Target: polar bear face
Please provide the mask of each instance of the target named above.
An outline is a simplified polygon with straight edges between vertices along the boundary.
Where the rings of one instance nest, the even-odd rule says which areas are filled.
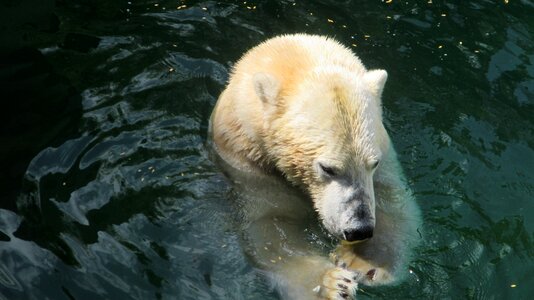
[[[318,70],[311,74],[296,87],[286,92],[273,76],[261,73],[255,76],[255,90],[264,103],[264,143],[273,163],[289,180],[309,193],[324,225],[329,232],[338,238],[349,241],[363,240],[372,237],[375,221],[375,201],[373,181],[373,175],[380,165],[380,161],[387,150],[389,141],[382,123],[380,97],[388,74],[384,70],[369,71],[362,74],[350,74],[333,68]]]

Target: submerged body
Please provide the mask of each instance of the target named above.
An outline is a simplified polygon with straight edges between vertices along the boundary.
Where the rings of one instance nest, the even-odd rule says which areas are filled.
[[[235,184],[242,203],[245,237],[256,261],[282,284],[281,290],[290,299],[310,299],[314,297],[333,299],[353,296],[358,283],[373,285],[390,283],[399,278],[409,257],[409,250],[418,238],[417,231],[420,221],[419,210],[405,182],[393,148],[382,122],[381,95],[387,76],[384,70],[368,71],[353,53],[333,40],[318,36],[304,35],[287,35],[271,39],[250,50],[236,65],[228,85],[219,98],[210,122],[210,138],[220,164]],[[329,258],[309,240],[309,235],[321,235],[319,227],[313,225],[315,214],[329,233],[343,241]]]

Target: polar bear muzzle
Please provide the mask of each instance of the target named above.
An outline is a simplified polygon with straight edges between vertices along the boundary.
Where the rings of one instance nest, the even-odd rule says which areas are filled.
[[[365,225],[357,228],[347,229],[343,231],[344,240],[350,243],[359,242],[366,240],[372,237],[373,236],[374,226],[369,225]]]

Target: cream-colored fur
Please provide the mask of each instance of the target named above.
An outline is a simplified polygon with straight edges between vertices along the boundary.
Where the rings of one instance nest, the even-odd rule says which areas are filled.
[[[266,41],[250,50],[235,66],[228,85],[220,97],[212,115],[210,126],[210,138],[218,160],[234,183],[240,196],[243,213],[243,227],[249,251],[259,265],[279,283],[283,294],[292,299],[311,299],[315,297],[341,299],[354,296],[358,283],[373,285],[393,282],[404,272],[410,249],[417,239],[417,230],[420,220],[419,210],[405,182],[393,148],[382,122],[381,95],[388,74],[382,70],[368,71],[351,51],[332,40],[324,37],[300,34],[280,36]],[[342,244],[328,257],[313,243],[313,237],[322,236],[321,230],[313,224],[315,212],[328,233],[340,239],[351,239],[352,233],[372,228],[372,238],[357,244]]]

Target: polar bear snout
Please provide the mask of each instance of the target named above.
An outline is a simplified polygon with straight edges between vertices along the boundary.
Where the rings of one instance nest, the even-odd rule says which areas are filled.
[[[366,225],[356,228],[348,229],[343,231],[343,235],[344,239],[345,240],[349,242],[362,241],[370,238],[373,236],[374,226],[370,225]]]
[[[319,204],[318,210],[324,226],[330,233],[345,242],[353,242],[362,241],[371,238],[374,232],[376,222],[375,215],[375,204],[373,184],[371,178],[367,182],[365,177],[361,177],[356,180],[332,180],[325,186],[323,195],[315,202]]]
[[[371,238],[373,236],[374,226],[374,219],[369,209],[366,205],[359,205],[354,213],[349,226],[343,230],[343,239],[348,242],[361,241]]]

